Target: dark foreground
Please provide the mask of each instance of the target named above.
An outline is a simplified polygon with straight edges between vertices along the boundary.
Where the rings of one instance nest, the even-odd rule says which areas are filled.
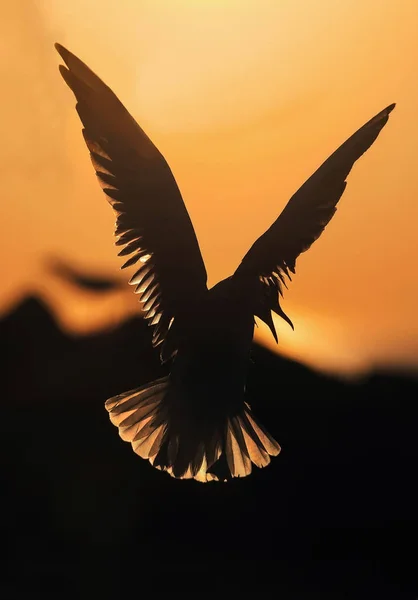
[[[30,298],[0,323],[0,344],[2,348],[2,385],[0,430],[2,563],[0,598],[99,598],[187,596],[192,598],[223,597],[250,593],[255,598],[418,598],[418,504],[417,465],[418,379],[376,373],[359,384],[348,384],[319,375],[298,364],[282,359],[255,345],[249,383],[254,411],[283,447],[282,454],[265,470],[256,470],[249,478],[224,484],[177,481],[153,469],[120,440],[103,407],[104,399],[164,374],[156,354],[150,350],[150,333],[140,318],[116,330],[91,337],[71,339],[62,334],[42,303]]]

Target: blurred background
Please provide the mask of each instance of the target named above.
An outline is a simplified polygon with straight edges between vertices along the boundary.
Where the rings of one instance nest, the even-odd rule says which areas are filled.
[[[118,3],[95,0],[17,0],[3,3],[0,24],[2,218],[0,222],[0,344],[4,347],[1,440],[3,524],[8,561],[0,586],[4,598],[19,598],[30,589],[33,598],[50,590],[57,597],[114,597],[147,584],[150,573],[168,573],[171,590],[211,584],[234,592],[242,588],[321,598],[329,591],[334,598],[391,592],[392,597],[416,597],[414,541],[417,533],[416,450],[418,340],[417,201],[416,142],[417,138],[418,5],[415,1],[307,0],[122,0]],[[222,487],[173,481],[140,461],[115,433],[102,406],[107,397],[158,377],[163,372],[138,309],[138,302],[120,272],[113,239],[114,216],[96,181],[84,144],[73,97],[58,74],[55,40],[67,46],[111,86],[169,161],[192,218],[212,285],[232,272],[255,239],[269,227],[291,196],[329,154],[368,119],[393,101],[398,105],[376,143],[355,166],[336,215],[319,241],[298,260],[297,272],[282,305],[295,324],[295,332],[278,320],[279,348],[260,324],[248,383],[256,412],[283,446],[283,454],[266,470]]]

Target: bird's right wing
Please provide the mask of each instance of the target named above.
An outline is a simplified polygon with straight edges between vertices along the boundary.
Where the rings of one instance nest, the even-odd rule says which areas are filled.
[[[117,214],[115,235],[119,238],[116,244],[123,247],[119,256],[131,255],[122,268],[137,264],[139,268],[130,280],[140,294],[146,316],[154,327],[153,344],[157,345],[167,340],[170,331],[169,356],[177,344],[172,336],[182,336],[181,324],[187,322],[187,316],[202,296],[207,293],[206,272],[194,230],[173,175],[165,159],[108,86],[87,67],[80,59],[57,43],[56,48],[67,66],[60,65],[60,72],[77,99],[76,109],[84,126],[83,133],[100,184]],[[167,353],[163,344],[162,356],[168,359]]]
[[[346,187],[346,179],[354,164],[373,143],[388,120],[389,115],[396,104],[392,104],[373,117],[338,148],[316,171],[291,198],[280,215],[272,225],[253,245],[247,253],[233,276],[238,287],[243,293],[250,290],[253,313],[268,324],[277,342],[277,337],[271,315],[271,309],[292,325],[291,321],[282,310],[279,304],[279,297],[282,293],[282,284],[285,284],[285,276],[290,279],[290,274],[295,272],[296,259],[301,253],[306,251],[321,234],[335,213],[337,204]]]

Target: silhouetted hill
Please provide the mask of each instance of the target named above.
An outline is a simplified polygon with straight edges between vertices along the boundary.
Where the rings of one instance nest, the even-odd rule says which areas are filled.
[[[286,598],[324,597],[413,598],[417,590],[415,576],[418,492],[416,484],[417,454],[418,381],[381,373],[354,384],[327,377],[254,345],[248,388],[254,410],[282,445],[283,453],[264,470],[257,470],[248,478],[218,485],[173,480],[133,454],[129,445],[119,439],[102,405],[107,397],[162,375],[163,370],[150,342],[150,330],[141,318],[133,319],[114,330],[87,337],[68,337],[59,330],[45,305],[36,298],[28,298],[0,322],[0,344],[2,351],[1,440],[1,525],[6,542],[7,572],[0,585],[3,598],[44,597],[49,590],[57,598],[121,598],[125,592],[164,594],[166,589],[205,598],[211,589],[220,596],[253,590],[258,596],[265,592]]]
[[[45,402],[56,400],[57,404],[69,398],[72,402],[85,402],[85,393],[102,398],[121,391],[120,385],[126,390],[162,373],[157,353],[151,349],[151,340],[150,331],[143,319],[136,318],[116,329],[87,337],[67,336],[60,330],[46,305],[39,299],[31,297],[23,302],[0,322],[0,346],[4,346],[7,366],[4,373],[8,390],[7,399],[19,404],[32,404],[35,400]]]

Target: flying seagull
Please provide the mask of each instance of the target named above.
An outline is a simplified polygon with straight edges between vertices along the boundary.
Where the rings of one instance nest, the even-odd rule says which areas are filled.
[[[272,226],[252,245],[233,274],[208,290],[205,267],[193,226],[172,173],[163,156],[108,86],[79,59],[60,44],[55,45],[66,66],[60,65],[60,73],[77,98],[76,108],[83,125],[83,135],[100,184],[117,216],[115,233],[121,256],[130,256],[121,268],[136,265],[137,269],[129,282],[140,296],[143,310],[153,329],[153,346],[159,346],[161,362],[171,360],[170,375],[109,399],[105,406],[122,439],[131,443],[134,452],[171,476],[204,482],[250,475],[253,465],[264,468],[282,449],[254,415],[245,395],[246,372],[249,361],[256,317],[266,323],[277,341],[272,311],[294,326],[279,304],[286,282],[295,272],[296,258],[318,238],[336,211],[336,206],[345,189],[347,177],[355,162],[375,141],[395,104],[382,110],[342,144],[294,194]]]
[[[47,270],[61,279],[80,289],[99,294],[116,290],[122,288],[123,283],[119,279],[102,276],[93,275],[79,270],[60,258],[50,257],[45,261]]]

